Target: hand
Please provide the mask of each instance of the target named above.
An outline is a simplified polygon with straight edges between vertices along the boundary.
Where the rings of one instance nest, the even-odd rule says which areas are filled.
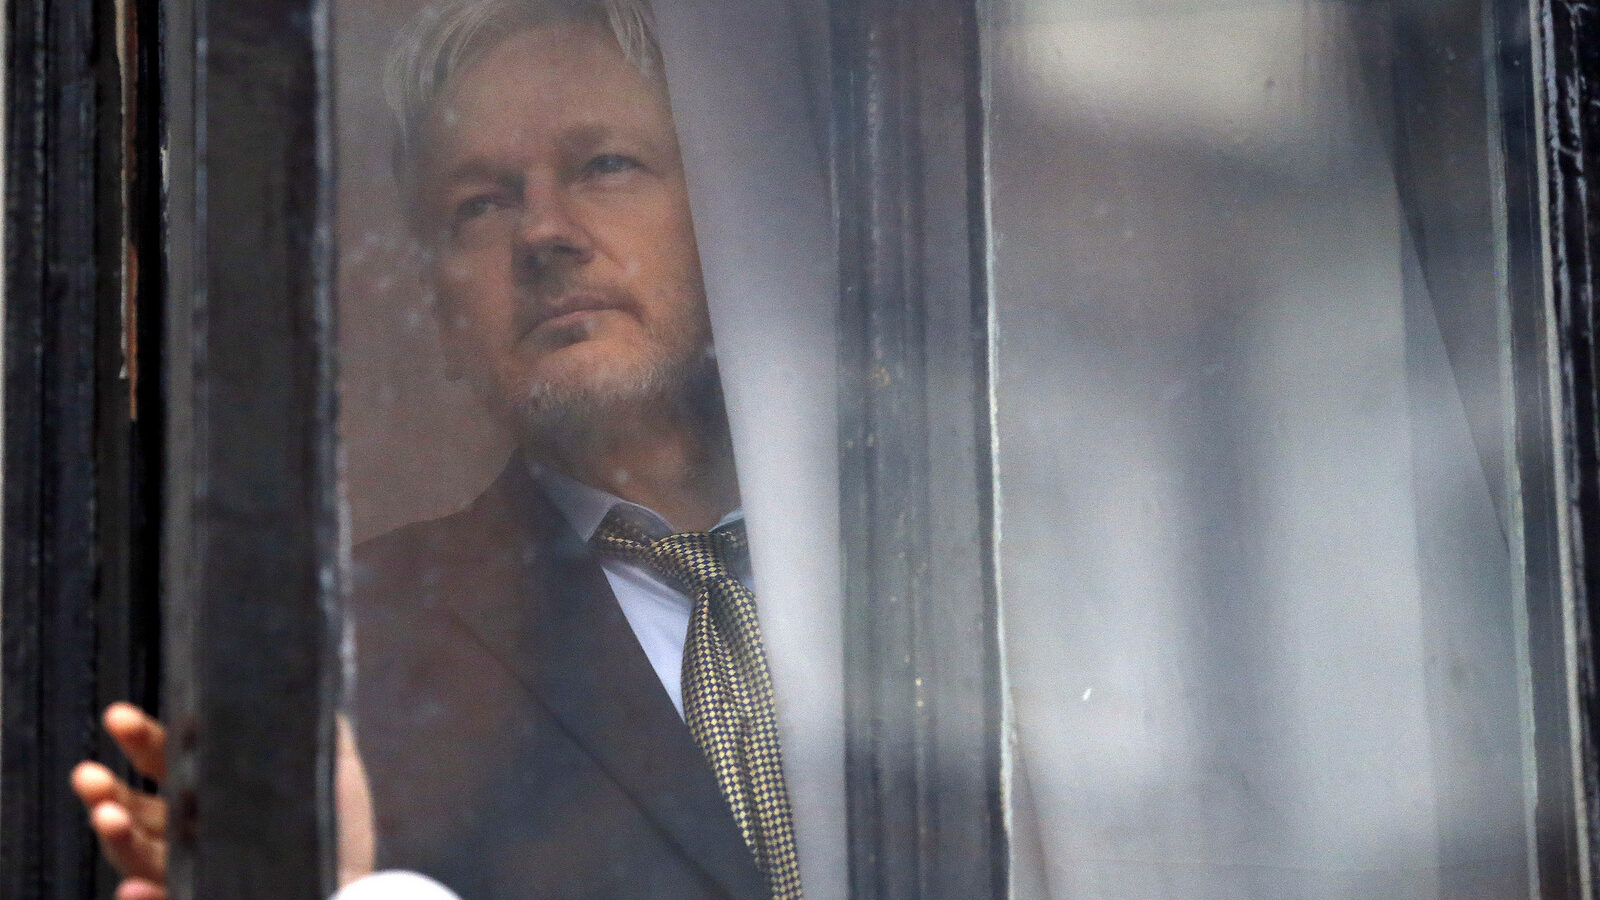
[[[118,900],[166,900],[165,875],[167,856],[167,807],[161,796],[136,791],[106,767],[93,761],[78,764],[71,776],[72,786],[88,811],[90,824],[108,861],[124,878],[115,895]],[[165,732],[160,723],[129,703],[116,703],[105,711],[103,723],[137,773],[158,782],[165,778]]]

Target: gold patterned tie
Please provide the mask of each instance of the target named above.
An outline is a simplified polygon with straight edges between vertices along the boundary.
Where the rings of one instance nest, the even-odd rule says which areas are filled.
[[[800,900],[802,893],[791,809],[783,771],[770,674],[767,667],[753,592],[731,574],[730,562],[747,558],[748,546],[742,523],[706,532],[677,533],[653,541],[640,527],[612,510],[591,539],[602,553],[640,562],[669,579],[694,601],[682,666],[684,715],[691,733],[710,764],[739,829],[771,887],[774,900]]]

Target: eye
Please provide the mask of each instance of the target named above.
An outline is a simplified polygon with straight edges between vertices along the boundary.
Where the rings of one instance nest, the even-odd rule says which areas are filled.
[[[489,213],[499,205],[499,199],[496,195],[486,194],[471,197],[458,204],[455,210],[455,221],[460,222],[469,221]]]
[[[642,164],[634,158],[620,154],[599,154],[589,160],[585,165],[584,169],[587,174],[597,176],[604,176],[615,175],[641,168]]]

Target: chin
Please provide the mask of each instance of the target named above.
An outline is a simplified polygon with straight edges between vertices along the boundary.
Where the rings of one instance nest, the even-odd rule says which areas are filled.
[[[515,401],[504,405],[512,426],[525,442],[559,442],[608,429],[638,414],[641,409],[671,405],[698,411],[704,394],[715,393],[720,406],[720,383],[713,358],[699,349],[619,364],[613,359],[604,366],[572,366],[526,378],[511,395]]]
[[[527,378],[513,393],[514,401],[508,404],[519,430],[544,430],[557,423],[570,427],[599,423],[640,405],[660,402],[674,393],[683,380],[671,366],[639,364],[623,366],[613,363],[600,371],[588,368]]]
[[[673,380],[678,361],[664,353],[653,354],[623,353],[594,341],[588,341],[562,350],[541,360],[539,365],[522,379],[512,395],[524,402],[538,402],[540,398],[591,398],[595,400],[643,398],[658,391]]]

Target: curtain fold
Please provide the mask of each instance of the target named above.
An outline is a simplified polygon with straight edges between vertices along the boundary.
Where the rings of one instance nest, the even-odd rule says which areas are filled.
[[[847,869],[845,804],[836,383],[837,266],[820,113],[821,34],[801,26],[822,13],[781,0],[657,0],[654,6],[669,88],[682,148],[751,541],[761,620],[774,681],[806,894],[814,900],[845,897]]]

